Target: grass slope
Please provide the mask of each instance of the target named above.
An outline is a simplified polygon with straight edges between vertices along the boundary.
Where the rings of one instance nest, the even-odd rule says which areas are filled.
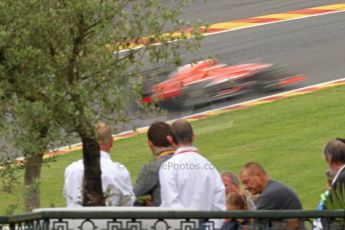
[[[199,149],[201,154],[207,157],[216,166],[219,171],[231,170],[239,174],[240,166],[249,161],[257,161],[265,167],[271,177],[290,185],[299,194],[305,209],[314,209],[319,201],[319,196],[326,188],[324,173],[327,167],[322,156],[322,149],[326,142],[335,137],[345,136],[345,110],[343,98],[345,91],[345,85],[305,95],[289,98],[275,102],[261,105],[243,110],[226,113],[192,123],[196,133],[196,140],[195,144]],[[78,151],[68,155],[57,157],[55,161],[42,169],[41,194],[42,198],[41,207],[60,206],[65,206],[65,201],[62,194],[64,167],[81,157],[82,152]],[[112,153],[112,159],[125,164],[131,173],[134,182],[137,174],[143,164],[153,158],[147,146],[145,134],[132,138],[116,141]],[[18,186],[13,194],[6,194],[0,190],[0,215],[11,211],[11,207],[22,203],[22,187]],[[23,208],[19,206],[15,212],[20,212]]]

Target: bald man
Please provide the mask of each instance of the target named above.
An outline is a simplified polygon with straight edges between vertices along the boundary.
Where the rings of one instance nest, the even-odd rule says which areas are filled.
[[[250,192],[254,195],[261,194],[255,207],[259,210],[273,210],[294,209],[292,210],[302,209],[302,205],[299,198],[296,194],[291,188],[284,184],[275,180],[270,179],[264,168],[259,164],[255,162],[249,162],[244,165],[241,170],[240,174],[240,178],[244,188]]]
[[[225,211],[225,188],[220,175],[216,168],[204,157],[199,154],[197,149],[192,145],[195,137],[191,124],[187,120],[181,119],[174,122],[171,126],[175,139],[172,143],[172,145],[177,147],[174,156],[164,163],[162,165],[159,172],[159,176],[161,185],[161,189],[162,207],[185,208],[194,208],[200,210]]]
[[[102,187],[103,192],[106,199],[106,206],[132,206],[134,202],[135,197],[131,183],[131,179],[130,174],[124,165],[117,162],[113,162],[109,153],[113,145],[113,137],[110,128],[103,122],[98,122],[95,128],[100,148],[100,159]],[[63,192],[67,203],[67,207],[81,207],[82,201],[82,185],[84,174],[84,164],[82,159],[72,163],[65,169],[64,180],[64,187]]]

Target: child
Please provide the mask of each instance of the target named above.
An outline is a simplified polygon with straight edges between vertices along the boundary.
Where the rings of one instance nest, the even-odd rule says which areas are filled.
[[[228,194],[227,193],[226,200],[227,210],[248,210],[248,208],[246,200],[244,196],[237,192],[232,192]],[[245,225],[249,222],[245,219],[226,219],[221,229],[222,230],[239,230],[241,225]]]

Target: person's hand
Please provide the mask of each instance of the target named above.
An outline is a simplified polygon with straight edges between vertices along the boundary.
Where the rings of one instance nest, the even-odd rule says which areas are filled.
[[[152,206],[152,198],[153,197],[149,196],[145,198],[145,206]]]
[[[145,196],[138,197],[134,204],[134,206],[144,206],[144,207],[148,206],[152,206],[152,197],[149,195]]]
[[[241,190],[241,194],[247,197],[250,197],[252,199],[255,204],[256,204],[259,198],[260,198],[260,194],[253,195],[250,191],[246,190],[243,190],[242,192]]]
[[[251,191],[245,190],[243,190],[240,192],[243,196],[248,197],[252,197],[253,195],[249,192]]]
[[[257,195],[252,195],[252,200],[253,198],[254,203],[257,203],[260,197],[260,194],[255,194]]]

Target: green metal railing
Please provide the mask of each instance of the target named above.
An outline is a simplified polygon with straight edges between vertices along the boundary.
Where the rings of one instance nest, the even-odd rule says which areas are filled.
[[[321,218],[325,221],[324,229],[345,229],[345,210],[310,211],[298,210],[252,211],[234,211],[228,212],[198,211],[164,210],[160,211],[156,209],[145,208],[139,209],[124,209],[110,210],[107,208],[93,210],[92,208],[78,209],[66,209],[57,208],[56,210],[52,209],[38,211],[5,217],[0,217],[0,229],[18,229],[33,230],[38,229],[43,230],[47,229],[57,230],[84,229],[91,230],[95,229],[99,230],[108,229],[157,229],[161,230],[166,229],[221,229],[216,223],[215,219],[223,220],[226,219],[246,219],[251,220],[245,229],[312,229],[312,223],[314,219]],[[291,220],[295,220],[294,225],[291,225]]]

